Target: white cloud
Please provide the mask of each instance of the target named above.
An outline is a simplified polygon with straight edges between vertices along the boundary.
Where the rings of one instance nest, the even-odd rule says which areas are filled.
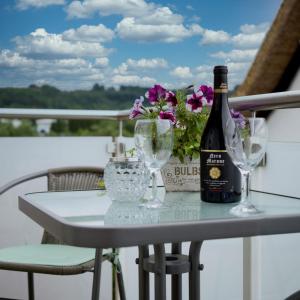
[[[232,42],[235,46],[245,48],[255,48],[259,47],[265,36],[267,32],[269,27],[269,23],[262,23],[257,25],[251,24],[247,24],[243,25],[240,27],[241,33],[238,34],[232,37]]]
[[[142,14],[146,14],[146,12],[153,9],[154,4],[150,3],[148,4],[143,0],[113,0],[115,1],[107,0],[103,0],[99,1],[95,0],[85,0],[81,1],[72,1],[66,9],[67,13],[70,18],[86,18],[98,12],[101,15],[110,15],[115,14],[125,16],[138,16]]]
[[[106,57],[102,57],[100,58],[96,58],[95,61],[95,67],[102,68],[107,67],[109,64],[109,59]]]
[[[138,60],[135,60],[130,58],[128,59],[113,70],[113,73],[117,75],[130,75],[128,74],[133,72],[131,71],[136,71],[138,70],[139,72],[147,70],[162,69],[163,67],[163,69],[168,67],[168,63],[165,59],[161,58],[154,58],[150,59],[142,58]]]
[[[212,85],[213,79],[213,66],[211,65],[200,65],[196,67],[194,71],[195,76],[194,76],[197,83],[198,84],[207,84]]]
[[[100,70],[95,62],[95,65],[84,59],[80,58],[58,59],[47,60],[43,59],[35,59],[24,57],[17,53],[9,50],[2,50],[0,53],[0,77],[6,78],[1,82],[1,86],[21,86],[28,85],[32,83],[44,83],[51,84],[64,89],[85,88],[89,88],[96,82],[106,80],[103,69]],[[14,78],[14,81],[10,83],[9,78]]]
[[[85,80],[92,82],[104,82],[102,81],[106,78],[105,77],[102,73],[94,73],[96,74],[92,74],[85,77]]]
[[[1,67],[16,68],[14,67],[21,68],[31,66],[33,62],[33,60],[29,60],[28,58],[20,56],[20,54],[15,52],[10,51],[10,50],[5,49],[0,51],[0,65]]]
[[[212,73],[213,71],[213,66],[209,65],[198,65],[200,66],[196,67],[196,71],[199,72],[208,72]]]
[[[230,41],[230,35],[226,32],[222,30],[217,31],[206,29],[204,29],[202,34],[202,38],[200,42],[202,44],[209,44],[224,43]]]
[[[87,61],[83,59],[79,58],[64,59],[46,60],[42,60],[29,58],[21,56],[19,53],[13,52],[9,50],[2,50],[0,53],[0,66],[8,68],[17,68],[30,73],[43,72],[44,74],[65,73],[70,73],[72,74],[77,71],[81,72],[84,70],[88,70],[92,69],[92,65]]]
[[[180,66],[177,67],[171,71],[171,75],[172,75],[179,78],[184,79],[191,78],[192,76],[192,74],[190,68],[185,66],[184,67]]]
[[[248,48],[253,47],[258,47],[261,43],[265,36],[265,32],[259,32],[261,33],[245,34],[241,33],[236,35],[232,37],[232,41],[236,47],[246,47]]]
[[[241,26],[240,27],[240,31],[245,34],[251,34],[255,33],[264,32],[268,30],[269,28],[269,23],[261,23],[257,25],[253,24],[245,24]]]
[[[125,39],[150,42],[157,42],[157,41],[169,43],[177,42],[194,35],[199,33],[200,29],[198,25],[191,26],[190,28],[186,28],[183,24],[160,24],[162,25],[141,24],[138,19],[132,17],[128,17],[123,19],[117,24],[116,31],[121,38]]]
[[[170,43],[180,41],[188,37],[198,34],[203,30],[199,25],[195,24],[186,27],[183,23],[184,20],[182,15],[174,13],[169,7],[157,5],[151,2],[146,2],[143,0],[104,0],[100,1],[92,0],[85,0],[83,1],[73,1],[67,8],[67,12],[69,17],[85,18],[95,13],[99,13],[101,15],[120,15],[124,17],[117,25],[115,30],[120,37],[124,39],[143,41],[157,41]]]
[[[233,62],[227,62],[226,64],[228,68],[228,81],[230,86],[229,87],[230,89],[235,87],[236,85],[241,83],[246,75],[247,72],[251,64],[251,61],[246,61],[240,62],[242,61],[235,61],[237,62],[231,61]],[[213,85],[213,65],[200,65],[195,68],[194,72],[195,76],[194,76],[197,83],[198,84],[204,84]]]
[[[122,63],[117,67],[113,70],[113,73],[119,75],[127,75],[128,73],[128,66],[127,64],[123,62],[124,63]]]
[[[166,68],[168,67],[168,63],[165,59],[161,58],[154,58],[150,59],[142,58],[138,60],[130,59],[129,58],[126,62],[129,68],[136,69],[149,69]]]
[[[174,14],[168,7],[158,7],[154,9],[153,8],[152,12],[136,17],[138,19],[138,23],[140,24],[151,25],[165,25],[170,24],[168,25],[173,25],[177,24],[178,25],[182,24],[183,20],[182,16],[178,14]]]
[[[81,41],[77,41],[73,42],[64,40],[61,34],[55,34],[47,33],[45,29],[39,28],[33,32],[26,36],[21,37],[21,36],[14,38],[16,44],[16,48],[17,52],[25,56],[41,58],[47,59],[52,58],[77,57],[83,57],[87,56],[96,57],[101,57],[106,56],[110,51],[98,43],[93,43]]]
[[[83,25],[76,29],[71,29],[67,30],[62,33],[62,37],[64,40],[71,41],[76,41],[93,42],[98,43],[110,41],[114,38],[114,31],[101,24],[95,26]]]
[[[213,53],[209,56],[216,58],[223,59],[226,61],[246,61],[253,60],[257,52],[257,49],[234,49],[228,52],[221,51],[214,53]]]
[[[64,5],[66,1],[62,0],[18,0],[16,5],[18,9],[24,10],[29,8],[30,7],[35,7],[39,8],[48,6],[53,5]]]
[[[140,77],[136,75],[116,75],[112,77],[112,83],[116,85],[122,85],[141,86],[148,87],[154,84],[157,81],[153,78],[149,77]]]
[[[231,62],[227,63],[228,69],[228,76],[229,88],[232,89],[238,84],[240,84],[243,80],[244,79],[251,64],[251,61],[247,61],[249,62]]]
[[[234,73],[238,73],[247,71],[251,63],[252,62],[228,62],[227,65],[229,74]]]
[[[240,33],[233,36],[226,32],[222,30],[215,31],[215,30],[206,29],[202,28],[199,32],[202,36],[200,43],[201,45],[230,43],[240,48],[257,48],[261,43],[269,27],[269,23],[262,23],[257,25],[253,24],[245,24],[240,27]]]

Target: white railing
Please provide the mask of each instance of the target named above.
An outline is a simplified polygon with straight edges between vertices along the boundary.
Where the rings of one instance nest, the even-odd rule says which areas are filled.
[[[44,119],[85,120],[115,120],[120,121],[128,119],[129,110],[83,110],[61,109],[48,109],[4,108],[0,108],[0,118],[15,119]],[[296,108],[300,107],[300,90],[298,91],[293,91],[273,93],[255,95],[238,97],[229,98],[229,105],[236,110],[243,111],[247,110],[254,111],[269,110],[287,108]]]

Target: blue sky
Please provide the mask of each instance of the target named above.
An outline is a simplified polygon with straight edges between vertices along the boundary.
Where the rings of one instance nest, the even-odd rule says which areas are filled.
[[[169,88],[176,88],[191,84],[211,83],[213,66],[217,64],[228,64],[231,87],[242,82],[256,53],[280,6],[281,0],[191,0],[187,1],[107,0],[83,0],[79,1],[61,0],[0,0],[0,87],[14,86],[21,87],[33,84],[50,84],[62,89],[89,89],[96,83],[107,86],[134,85],[149,87],[155,83],[160,83]]]

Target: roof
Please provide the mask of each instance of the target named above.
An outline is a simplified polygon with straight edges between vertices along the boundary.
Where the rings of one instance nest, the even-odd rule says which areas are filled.
[[[266,36],[244,81],[237,89],[235,93],[236,96],[250,95],[266,93],[285,90],[297,71],[300,65],[300,49],[299,45],[300,37],[300,0],[284,0],[270,29]]]

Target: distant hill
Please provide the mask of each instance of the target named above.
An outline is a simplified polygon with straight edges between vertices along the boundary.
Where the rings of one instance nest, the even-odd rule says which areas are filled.
[[[0,108],[42,108],[65,109],[112,109],[114,110],[131,108],[135,99],[145,94],[147,88],[121,86],[119,90],[112,88],[105,88],[97,84],[95,84],[91,90],[62,91],[52,86],[48,85],[39,86],[31,85],[27,88],[0,88]]]

